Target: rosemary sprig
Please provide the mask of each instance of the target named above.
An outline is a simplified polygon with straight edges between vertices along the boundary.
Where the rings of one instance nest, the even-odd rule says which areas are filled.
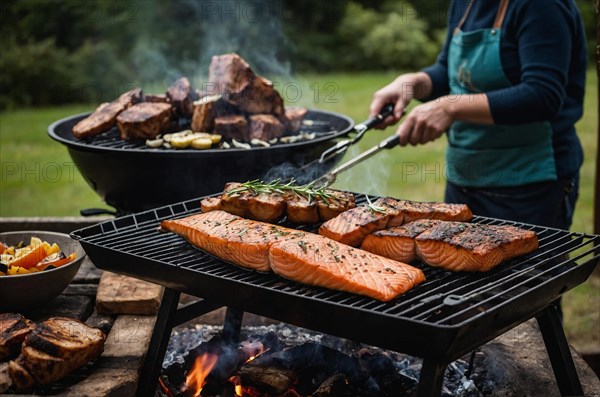
[[[365,195],[367,201],[367,205],[370,210],[374,212],[383,213],[381,214],[386,214],[385,208],[376,205],[372,203],[368,195]]]
[[[315,181],[304,185],[296,185],[296,181],[292,178],[289,182],[283,183],[279,178],[269,182],[265,182],[257,179],[243,183],[238,187],[229,191],[227,195],[231,195],[248,191],[257,195],[263,193],[278,193],[282,194],[287,192],[296,194],[296,195],[307,198],[310,203],[314,197],[319,198],[325,201],[332,196],[327,190],[326,187],[315,187]]]

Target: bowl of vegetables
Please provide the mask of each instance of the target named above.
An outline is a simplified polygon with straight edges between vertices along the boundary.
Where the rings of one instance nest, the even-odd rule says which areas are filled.
[[[78,271],[85,256],[85,253],[79,243],[66,234],[43,231],[0,232],[0,312],[23,312],[40,307],[48,303],[65,289],[73,279]]]

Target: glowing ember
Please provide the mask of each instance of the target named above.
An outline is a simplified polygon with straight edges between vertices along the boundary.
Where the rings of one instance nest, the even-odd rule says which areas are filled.
[[[188,373],[186,377],[186,381],[187,389],[193,397],[199,396],[206,382],[206,378],[215,366],[218,360],[218,356],[210,353],[205,353],[197,357],[192,368]]]
[[[265,349],[247,359],[245,363],[252,361],[261,355],[269,351],[271,349]]]
[[[159,377],[158,380],[159,385],[165,394],[169,397],[173,397],[173,395],[172,394],[168,388],[165,384],[163,380]]]

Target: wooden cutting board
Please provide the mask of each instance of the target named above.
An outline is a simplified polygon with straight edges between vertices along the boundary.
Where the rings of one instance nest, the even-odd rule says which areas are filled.
[[[106,314],[136,314],[141,315],[156,314],[159,308],[164,288],[155,284],[105,271],[101,277],[97,292],[96,301],[96,308],[99,313]]]

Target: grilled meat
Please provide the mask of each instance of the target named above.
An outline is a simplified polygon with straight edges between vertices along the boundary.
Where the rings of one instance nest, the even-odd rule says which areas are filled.
[[[513,226],[502,226],[479,224],[470,224],[455,222],[441,222],[415,237],[417,255],[425,262],[430,265],[454,271],[476,271],[483,272],[488,271],[502,262],[531,252],[538,248],[538,240],[535,232],[518,228]]]
[[[249,142],[253,139],[258,139],[266,142],[284,135],[285,129],[284,125],[277,118],[272,115],[266,114],[257,114],[249,116],[250,122],[249,134],[245,141]]]
[[[221,207],[224,211],[248,218],[268,222],[274,222],[282,218],[285,214],[286,205],[284,196],[278,193],[270,194],[264,193],[256,194],[250,191],[246,190],[239,192],[238,191],[242,184],[236,183],[227,183],[221,198]]]
[[[191,85],[189,81],[186,77],[181,77],[174,82],[168,89],[166,94],[175,111],[176,114],[182,117],[192,117],[194,110],[194,101],[198,99],[198,95]]]
[[[221,95],[213,95],[209,96],[206,96],[195,102],[194,103],[194,109],[191,127],[192,131],[197,132],[212,132],[215,126],[215,118],[219,116],[224,116],[228,110],[228,107],[225,101],[223,100]]]
[[[344,212],[332,219],[324,223],[319,229],[319,234],[326,236],[336,241],[355,247],[360,246],[364,238],[375,231],[384,229],[388,224],[395,225],[401,224],[402,220],[402,213],[396,206],[398,202],[390,198],[381,198],[374,202],[372,206],[366,206],[356,207]]]
[[[160,103],[169,103],[169,99],[166,94],[145,94],[143,102]]]
[[[99,330],[90,327],[76,320],[62,317],[53,317],[39,324],[35,328],[25,339],[21,353],[17,359],[9,363],[9,374],[18,391],[30,388],[35,384],[47,384],[60,379],[69,373],[96,358],[102,353],[106,336]]]
[[[362,209],[353,210],[347,214],[343,213],[322,225],[318,232],[335,240],[354,246],[359,246],[366,235],[376,231],[410,222],[419,219],[429,219],[446,220],[467,221],[472,219],[472,213],[466,205],[460,204],[451,204],[431,202],[423,203],[404,200],[397,200],[392,198],[378,199],[371,207],[366,206]]]
[[[117,123],[120,133],[121,139],[154,139],[160,133],[169,128],[172,109],[170,104],[162,103],[140,103],[131,107],[117,116]]]
[[[21,315],[12,313],[2,313],[0,316],[0,361],[4,361],[11,358],[16,357],[21,349],[21,345],[27,335],[35,328],[35,324]]]
[[[284,123],[288,131],[292,133],[296,133],[300,130],[302,123],[303,119],[309,111],[305,108],[293,107],[295,108],[289,108],[285,109],[285,114]]]
[[[361,245],[361,249],[395,260],[407,263],[412,261],[416,258],[415,243],[415,238],[423,232],[429,229],[434,225],[443,221],[422,219],[402,225],[380,230],[366,236]]]
[[[206,95],[237,93],[241,91],[254,80],[255,75],[247,62],[235,53],[213,56],[209,68],[209,82],[207,89]]]
[[[208,198],[201,201],[202,212],[217,210],[223,210],[233,214],[261,221],[270,222],[277,221],[287,214],[289,220],[296,223],[309,224],[330,219],[344,211],[354,207],[355,203],[353,194],[330,189],[325,190],[326,197],[309,197],[290,192],[281,193],[277,192],[256,194],[251,190],[243,188],[242,184],[232,182],[226,184],[223,193],[217,202],[217,198]]]
[[[175,233],[185,238],[193,245],[224,260],[246,268],[261,271],[273,270],[283,276],[299,282],[360,294],[387,301],[400,295],[424,280],[424,275],[420,270],[358,249],[351,248],[321,236],[275,225],[244,219],[223,211],[213,211],[180,219],[161,221],[161,228]]]
[[[161,221],[161,228],[175,233],[183,237],[193,245],[224,260],[245,268],[263,272],[270,272],[268,254],[270,246],[278,241],[292,241],[306,236],[305,232],[285,228],[280,226],[249,220],[221,211],[212,211],[181,219]]]
[[[275,273],[294,281],[367,296],[383,301],[390,301],[411,289],[425,280],[425,276],[421,270],[400,262],[395,261],[341,244],[322,236],[311,234],[294,242],[285,241],[273,244],[269,251],[269,258],[271,267]]]
[[[117,116],[126,109],[142,100],[142,93],[141,89],[137,88],[122,94],[116,101],[101,104],[91,115],[77,123],[72,130],[74,136],[79,139],[92,137],[110,129],[115,125]]]
[[[419,202],[404,200],[398,200],[398,208],[400,208],[403,214],[403,223],[407,223],[420,219],[433,219],[449,221],[470,222],[473,216],[467,205],[463,204],[453,204],[434,202]]]
[[[244,116],[240,115],[230,115],[228,116],[218,117],[214,119],[215,126],[214,128],[214,132],[221,135],[225,139],[235,139],[239,141],[246,141],[248,134],[248,124],[247,120]]]
[[[275,89],[271,81],[261,76],[257,76],[252,80],[239,92],[230,92],[226,94],[226,99],[231,103],[243,111],[252,114],[273,114],[284,118],[285,111],[283,99]]]

